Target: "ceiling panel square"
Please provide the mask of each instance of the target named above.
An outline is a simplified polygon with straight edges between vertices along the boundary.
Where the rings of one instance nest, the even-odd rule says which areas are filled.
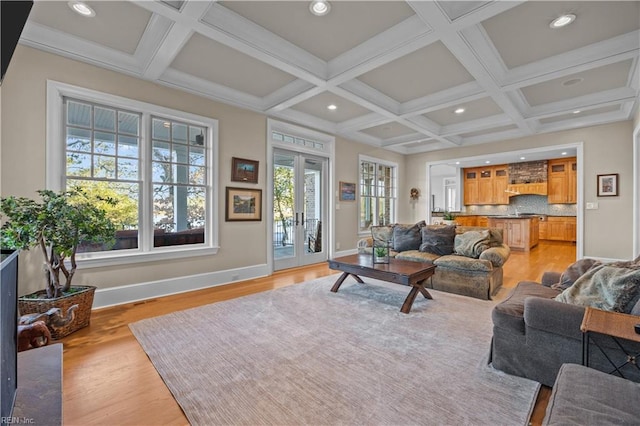
[[[640,28],[640,1],[528,1],[483,22],[482,25],[508,68],[512,68],[566,52],[633,31]],[[571,25],[558,29],[551,29],[549,25],[552,20],[565,13],[575,14],[577,18]]]
[[[519,128],[515,125],[505,125],[507,126],[502,126],[489,129],[479,130],[481,131],[470,132],[463,134],[459,135],[464,138],[468,138],[477,136],[481,136],[495,133],[509,130],[513,130]]]
[[[442,42],[439,41],[366,73],[360,76],[360,80],[397,101],[402,103],[463,84],[473,80],[471,75],[449,51]]]
[[[324,92],[300,103],[294,106],[292,109],[299,111],[336,123],[342,122],[351,119],[370,113],[371,111],[365,108],[330,92]],[[327,107],[334,104],[337,108],[334,110],[329,110]]]
[[[461,123],[472,120],[484,118],[503,113],[503,111],[490,97],[486,97],[477,100],[461,103],[454,106],[430,112],[423,116],[442,126]],[[454,113],[454,110],[461,107],[465,109],[464,113],[458,114]]]
[[[312,15],[309,10],[309,1],[225,1],[220,4],[294,44],[323,60],[328,61],[366,41],[377,34],[414,15],[413,11],[405,2],[391,1],[376,1],[372,2],[354,1],[332,1],[329,14],[321,17]]]
[[[406,135],[416,133],[416,131],[408,127],[398,123],[388,123],[361,130],[361,131],[371,136],[384,140]]]
[[[610,106],[595,108],[590,110],[582,111],[579,113],[573,113],[563,114],[556,116],[540,119],[541,124],[547,124],[573,119],[591,116],[604,113],[620,111],[620,105],[612,105]]]
[[[540,105],[617,88],[624,87],[627,83],[632,62],[631,59],[582,72],[559,78],[522,88],[521,90],[530,106],[535,106]]]
[[[195,33],[176,57],[171,66],[172,68],[215,83],[227,86],[233,89],[259,97],[263,97],[295,80],[295,77],[238,51]]]
[[[89,3],[95,12],[95,17],[84,17],[72,11],[66,2],[58,1],[36,1],[29,15],[29,19],[41,24],[92,42],[130,54],[134,53],[152,15],[152,13],[129,2],[99,1],[93,1]]]

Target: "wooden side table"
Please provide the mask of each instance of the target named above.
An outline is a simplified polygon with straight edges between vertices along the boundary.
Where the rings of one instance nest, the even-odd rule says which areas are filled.
[[[620,340],[626,340],[640,343],[640,334],[635,333],[634,329],[634,325],[640,323],[640,317],[634,315],[600,310],[590,307],[586,307],[581,327],[582,334],[582,365],[589,367],[589,350],[590,342],[594,343],[600,350],[614,368],[610,373],[617,372],[620,376],[624,378],[624,376],[620,369],[627,364],[631,364],[640,370],[638,363],[640,360],[640,353],[635,354],[625,349]],[[618,348],[626,354],[627,360],[623,364],[617,365],[607,354],[603,347],[599,345],[589,334],[596,333],[610,336],[613,340]]]

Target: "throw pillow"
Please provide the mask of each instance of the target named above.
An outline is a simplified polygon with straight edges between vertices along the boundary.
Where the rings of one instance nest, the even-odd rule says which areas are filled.
[[[608,264],[603,264],[593,267],[577,279],[574,284],[555,297],[556,301],[582,306],[590,306],[598,309],[619,312],[630,313],[634,307],[640,295],[640,265],[630,262],[619,262]]]
[[[429,225],[422,228],[421,232],[422,242],[419,248],[419,251],[442,255],[448,255],[453,253],[454,245],[454,241],[456,233],[456,225]]]
[[[381,245],[383,246],[387,244],[387,242],[391,241],[393,237],[393,226],[371,226],[371,230],[373,242],[377,245]]]
[[[421,230],[421,223],[417,223],[413,225],[402,225],[398,224],[393,227],[393,249],[398,252],[410,250],[418,250],[422,241]]]
[[[455,236],[454,245],[454,252],[456,254],[473,258],[478,258],[482,252],[490,247],[490,233],[488,229],[483,231],[469,231]]]
[[[593,267],[601,264],[602,263],[594,259],[585,258],[579,260],[575,262],[571,265],[561,274],[560,281],[557,283],[552,285],[551,288],[559,290],[564,290],[573,285],[576,280],[585,273]]]

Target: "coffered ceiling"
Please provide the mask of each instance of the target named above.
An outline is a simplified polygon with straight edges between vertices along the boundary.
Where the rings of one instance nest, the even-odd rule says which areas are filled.
[[[95,11],[95,17],[83,17],[73,12],[65,1],[36,1],[20,42],[33,47],[131,75],[354,140],[406,154],[463,146],[631,119],[639,103],[640,1],[331,1],[330,14],[320,17],[310,14],[308,1],[190,1],[86,1]],[[550,28],[551,20],[568,12],[576,16],[574,23],[559,29]]]

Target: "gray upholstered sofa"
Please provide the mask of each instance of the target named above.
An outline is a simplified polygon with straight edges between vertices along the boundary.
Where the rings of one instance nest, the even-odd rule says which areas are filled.
[[[510,256],[510,249],[502,240],[502,229],[482,227],[467,227],[455,226],[455,236],[473,231],[490,233],[490,246],[485,246],[477,258],[455,254],[450,251],[446,254],[438,254],[420,250],[420,244],[401,251],[391,250],[390,255],[398,259],[432,263],[437,266],[434,275],[426,287],[444,291],[487,300],[499,290],[503,282],[503,266]],[[379,230],[383,234],[382,239],[388,239],[393,248],[394,231],[397,231],[396,227],[419,227],[423,235],[430,230],[442,229],[443,225],[426,225],[422,222],[414,225],[406,225],[402,224],[390,225]],[[358,253],[371,254],[373,249],[373,236],[359,240],[358,245]]]
[[[552,391],[543,423],[544,426],[559,425],[596,425],[600,426],[615,425],[637,425],[640,421],[640,384],[589,368],[574,364],[564,364],[560,369]]]
[[[544,273],[542,283],[524,281],[519,283],[503,301],[496,305],[492,312],[493,330],[491,361],[493,367],[507,373],[535,380],[547,386],[553,386],[561,366],[565,363],[581,364],[582,360],[582,333],[580,329],[584,314],[584,307],[554,300],[562,291],[550,286],[561,282],[561,273]],[[617,348],[610,338],[596,335],[601,346],[605,348],[608,355],[618,364],[624,363],[628,356]],[[599,370],[609,372],[614,368],[598,349],[590,351],[589,366]],[[625,377],[634,381],[640,381],[640,370],[628,363],[623,370]],[[627,349],[640,353],[640,345],[628,341]],[[635,314],[640,307],[640,301],[634,301],[633,309],[628,313]]]

